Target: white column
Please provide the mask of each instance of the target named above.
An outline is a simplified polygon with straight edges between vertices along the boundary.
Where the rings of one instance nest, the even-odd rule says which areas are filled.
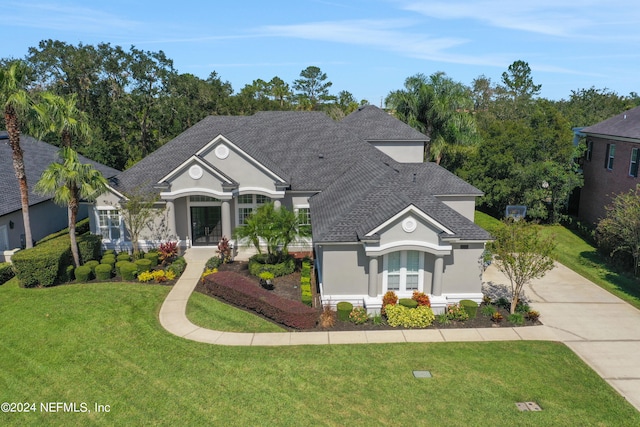
[[[368,289],[368,297],[376,297],[378,294],[378,256],[369,256],[369,266]]]
[[[230,202],[226,200],[222,200],[221,211],[222,231],[223,237],[228,238],[226,239],[231,239],[231,233],[232,235],[231,226],[231,215]]]
[[[176,236],[177,239],[177,235],[175,212],[174,200],[167,200],[166,205],[168,221],[168,225],[170,230],[169,235]]]
[[[432,295],[437,296],[441,296],[442,292],[442,284],[443,264],[444,266],[443,260],[443,256],[436,255],[434,259],[434,267],[432,279]]]

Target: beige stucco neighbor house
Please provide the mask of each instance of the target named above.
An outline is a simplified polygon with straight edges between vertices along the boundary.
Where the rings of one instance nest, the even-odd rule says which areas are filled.
[[[195,246],[215,247],[223,236],[229,237],[256,207],[269,201],[296,211],[312,227],[312,240],[298,242],[299,250],[313,250],[323,305],[346,300],[375,312],[380,309],[383,295],[392,289],[401,297],[410,297],[414,289],[429,294],[436,312],[461,299],[481,300],[481,255],[490,236],[473,222],[475,199],[483,193],[434,163],[422,163],[423,150],[427,137],[374,106],[364,106],[338,123],[321,112],[263,112],[250,116],[211,116],[204,119],[117,177],[109,192],[103,195],[93,207],[92,230],[102,236],[105,247],[125,247],[129,246],[118,208],[119,201],[132,191],[157,192],[165,209],[163,217],[143,237],[142,245],[154,245],[161,239],[176,239],[182,247]]]

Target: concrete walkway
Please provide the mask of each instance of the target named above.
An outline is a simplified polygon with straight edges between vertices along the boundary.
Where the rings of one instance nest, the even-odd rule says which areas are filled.
[[[186,307],[189,298],[196,286],[206,262],[215,252],[210,249],[191,248],[186,252],[187,268],[164,301],[159,314],[160,323],[170,333],[193,341],[221,345],[267,346],[383,343],[533,340],[562,341],[640,411],[640,312],[562,265],[558,265],[542,279],[531,284],[525,291],[532,301],[531,307],[541,312],[543,326],[516,328],[500,328],[368,331],[256,333],[236,333],[211,330],[194,325],[186,318]],[[490,266],[485,273],[484,281],[508,284],[508,280],[494,267]]]

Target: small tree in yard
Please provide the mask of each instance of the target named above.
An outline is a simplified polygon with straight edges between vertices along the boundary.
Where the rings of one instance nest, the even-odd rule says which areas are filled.
[[[539,234],[539,229],[537,225],[523,221],[506,220],[503,226],[494,231],[495,241],[490,244],[490,248],[495,257],[495,266],[508,277],[510,281],[512,294],[510,313],[514,313],[523,288],[530,281],[544,276],[546,272],[553,268],[553,261],[551,253],[555,247],[552,237],[544,238]]]
[[[310,234],[308,228],[300,226],[297,215],[284,207],[275,208],[273,202],[261,206],[247,218],[245,224],[236,228],[233,236],[240,239],[247,238],[253,246],[257,249],[258,253],[262,254],[261,241],[265,243],[267,251],[267,263],[275,263],[281,261],[282,255],[287,253],[288,245],[298,236],[307,236]]]
[[[125,195],[127,199],[120,202],[121,210],[121,214],[126,228],[130,235],[132,243],[134,257],[139,254],[139,245],[138,241],[142,232],[145,227],[150,229],[154,219],[162,213],[162,210],[155,208],[154,206],[159,197],[154,194],[145,194],[139,191]]]
[[[634,268],[634,275],[638,274],[640,259],[640,184],[636,188],[615,197],[610,205],[606,206],[607,214],[605,218],[600,221],[597,227],[596,233],[599,246],[609,251],[611,258],[619,253],[627,253],[633,258]]]

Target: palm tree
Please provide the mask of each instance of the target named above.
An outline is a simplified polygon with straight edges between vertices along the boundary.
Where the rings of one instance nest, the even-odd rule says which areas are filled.
[[[396,117],[415,128],[430,138],[430,142],[425,147],[425,162],[434,159],[439,165],[446,153],[454,151],[457,147],[473,143],[476,139],[476,130],[474,118],[471,114],[473,103],[471,92],[462,84],[454,81],[442,72],[437,72],[428,77],[422,74],[418,74],[405,79],[405,90],[394,91],[387,96],[386,101],[387,105],[395,111]]]
[[[24,83],[26,71],[26,65],[20,61],[15,61],[10,64],[4,69],[0,69],[0,101],[4,108],[4,117],[12,153],[13,164],[16,177],[18,181],[21,195],[21,203],[25,234],[25,242],[26,248],[31,248],[33,244],[30,222],[29,211],[29,192],[23,157],[23,152],[20,145],[20,117],[26,114],[30,106],[30,100],[28,94],[24,88]]]
[[[58,134],[62,141],[63,146],[72,147],[72,138],[82,138],[88,136],[90,131],[87,114],[77,108],[77,98],[75,94],[65,98],[49,92],[46,92],[41,95],[42,101],[36,104],[33,108],[37,114],[38,118],[37,129],[37,134],[41,138],[48,134]]]
[[[80,265],[80,261],[75,233],[77,216],[80,200],[84,199],[92,201],[106,189],[107,182],[103,175],[90,164],[81,163],[77,154],[71,147],[63,147],[60,151],[61,163],[52,163],[43,173],[34,190],[43,195],[53,196],[53,200],[56,204],[68,206],[69,217],[68,222],[72,253],[74,261],[76,267]]]

